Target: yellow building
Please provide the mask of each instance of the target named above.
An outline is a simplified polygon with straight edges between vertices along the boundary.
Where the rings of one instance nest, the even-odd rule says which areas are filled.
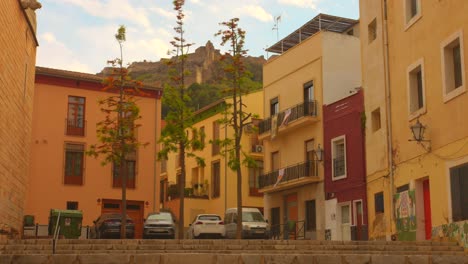
[[[259,136],[264,146],[264,168],[265,174],[260,177],[260,191],[264,194],[265,214],[272,226],[273,237],[286,236],[285,227],[291,231],[290,220],[298,223],[295,227],[299,234],[310,239],[325,240],[325,229],[329,229],[325,222],[324,166],[317,154],[322,152],[324,144],[322,106],[342,99],[356,92],[355,88],[361,86],[360,55],[360,42],[358,37],[359,31],[356,20],[320,14],[266,50],[280,55],[271,58],[264,66],[264,103],[263,112],[266,118],[259,125]]]
[[[468,33],[468,4],[465,0],[442,1],[413,0],[391,1],[360,0],[363,86],[365,93],[367,124],[367,177],[369,210],[370,238],[389,238],[393,235],[400,240],[420,240],[447,237],[457,238],[467,245],[468,195],[468,127],[463,106],[468,103],[466,92],[467,61],[465,54],[468,50],[465,37]]]
[[[104,115],[100,110],[98,100],[116,94],[113,90],[103,91],[102,78],[95,75],[41,67],[37,67],[36,71],[32,135],[29,187],[27,194],[25,214],[35,216],[36,223],[47,226],[50,209],[68,209],[81,210],[83,214],[82,226],[92,226],[94,221],[103,213],[119,213],[122,207],[121,194],[122,179],[113,168],[112,164],[101,166],[102,157],[95,158],[84,155],[90,145],[99,144],[96,132],[96,123],[104,119]],[[134,155],[129,155],[126,160],[128,168],[127,189],[127,213],[135,223],[135,238],[142,238],[144,216],[159,208],[159,198],[156,194],[159,186],[159,168],[156,164],[157,143],[160,133],[162,89],[146,86],[142,89],[145,94],[136,97],[142,118],[136,122],[141,125],[136,132],[138,141],[148,143],[148,146],[139,148]]]
[[[195,112],[196,123],[192,126],[205,132],[205,148],[195,154],[204,159],[206,167],[199,167],[193,158],[186,157],[186,183],[184,221],[186,228],[198,213],[210,213],[217,214],[224,218],[224,214],[227,208],[237,207],[237,173],[227,167],[226,159],[221,148],[215,144],[211,144],[210,140],[229,138],[233,138],[234,131],[216,122],[224,117],[223,108],[232,100],[228,99],[222,99]],[[263,195],[258,192],[258,177],[261,173],[263,168],[263,147],[259,142],[255,130],[245,129],[241,142],[242,150],[257,160],[258,168],[242,167],[242,198],[244,207],[255,207],[263,210]],[[169,208],[178,217],[179,211],[178,186],[178,175],[180,175],[180,167],[177,154],[171,153],[166,161],[162,165],[161,184],[165,190],[163,208]],[[263,106],[263,91],[257,91],[244,96],[245,111],[262,118]],[[256,119],[252,118],[251,122],[256,122]]]
[[[22,227],[26,193],[28,186],[27,182],[30,157],[30,144],[32,121],[36,51],[38,44],[36,37],[36,19],[35,10],[41,6],[37,1],[24,2],[19,0],[0,1],[0,121],[0,241],[5,234],[15,237],[20,233]]]

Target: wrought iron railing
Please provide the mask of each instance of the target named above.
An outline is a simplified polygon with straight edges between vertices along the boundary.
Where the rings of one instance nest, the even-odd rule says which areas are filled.
[[[317,100],[312,100],[294,106],[290,108],[291,112],[287,120],[288,124],[289,123],[293,122],[298,119],[305,116],[317,116]],[[259,124],[259,135],[270,131],[272,126],[272,117],[262,120]],[[288,110],[280,112],[277,116],[277,126],[280,127]]]
[[[85,134],[86,120],[78,119],[68,119],[67,117],[66,122],[66,135],[75,136],[84,136]]]
[[[344,156],[340,156],[333,159],[333,177],[338,177],[344,175],[345,175],[345,160]]]
[[[283,176],[279,179],[279,174],[280,170],[273,171],[269,173],[260,176],[259,180],[259,184],[260,188],[263,188],[277,184],[290,181],[308,177],[318,177],[318,161],[312,160],[313,161],[308,161],[298,164],[284,168]]]
[[[291,239],[296,240],[301,239],[305,239],[306,235],[306,229],[305,227],[306,221],[294,221],[290,220],[283,224],[273,225],[272,225],[270,230],[271,234],[271,239],[276,240],[287,240]]]

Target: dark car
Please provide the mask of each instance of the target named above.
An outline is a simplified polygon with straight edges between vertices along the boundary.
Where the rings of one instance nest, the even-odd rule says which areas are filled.
[[[150,213],[145,221],[144,226],[143,238],[167,238],[174,239],[176,231],[175,222],[174,218],[170,212],[160,212],[158,213]]]
[[[94,225],[91,230],[91,236],[97,239],[108,238],[120,238],[121,227],[121,223],[122,215],[114,213],[103,213],[97,220],[93,221]],[[126,234],[126,238],[134,238],[135,232],[135,228],[134,221],[127,215]]]

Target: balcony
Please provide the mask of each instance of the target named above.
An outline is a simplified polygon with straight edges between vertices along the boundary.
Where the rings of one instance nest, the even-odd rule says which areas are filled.
[[[84,136],[85,134],[85,127],[86,121],[82,119],[68,119],[67,117],[66,122],[66,135],[73,136]]]
[[[317,106],[318,104],[316,100],[312,100],[294,106],[288,109],[277,114],[277,121],[276,126],[279,133],[290,128],[296,128],[302,126],[300,125],[316,122],[318,121],[318,115]],[[261,139],[266,138],[271,131],[274,125],[272,121],[272,116],[259,123],[259,134]],[[289,115],[285,121],[286,113],[291,111]]]
[[[300,186],[305,184],[319,182],[322,180],[318,175],[318,161],[314,160],[313,161],[309,161],[284,168],[283,176],[279,180],[279,174],[280,170],[273,171],[269,173],[260,176],[259,181],[260,192],[265,193],[282,190],[293,187]]]

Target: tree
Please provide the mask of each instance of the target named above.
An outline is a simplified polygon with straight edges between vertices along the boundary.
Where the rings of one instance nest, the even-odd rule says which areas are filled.
[[[158,159],[167,159],[170,152],[179,153],[179,162],[181,168],[179,192],[180,204],[178,230],[180,239],[184,239],[184,204],[185,192],[186,170],[186,157],[191,157],[195,158],[198,164],[203,167],[204,163],[203,159],[195,155],[193,152],[205,148],[202,139],[204,137],[203,132],[192,127],[193,110],[189,106],[191,100],[186,91],[185,82],[185,77],[190,74],[186,69],[186,62],[189,49],[193,44],[187,43],[184,37],[184,29],[183,24],[184,14],[183,10],[184,0],[173,0],[173,6],[176,11],[177,25],[174,29],[177,34],[172,42],[174,57],[167,61],[169,68],[169,82],[165,84],[164,92],[162,100],[167,107],[168,111],[166,118],[166,126],[162,129],[160,143],[162,143],[162,148],[158,155]]]
[[[221,37],[221,46],[228,44],[230,49],[221,59],[224,63],[224,70],[226,74],[225,81],[229,84],[229,88],[224,91],[231,98],[232,103],[227,105],[224,119],[218,121],[232,128],[234,132],[234,138],[227,138],[218,142],[226,149],[228,156],[228,164],[229,168],[237,173],[237,226],[236,239],[242,239],[242,176],[241,165],[252,167],[256,166],[252,157],[242,150],[241,141],[244,129],[249,120],[254,115],[245,111],[245,105],[243,102],[243,97],[255,88],[251,83],[251,75],[246,68],[244,61],[247,51],[244,47],[246,32],[238,26],[239,18],[234,18],[219,24],[226,28],[218,31],[215,35]]]
[[[124,26],[120,26],[115,37],[119,44],[120,50],[120,57],[107,62],[112,65],[112,74],[105,78],[103,82],[104,86],[103,91],[107,91],[118,95],[112,95],[98,101],[101,111],[105,116],[104,120],[100,121],[96,124],[99,144],[91,145],[86,154],[94,157],[103,156],[104,158],[100,165],[113,164],[113,173],[117,173],[122,180],[122,211],[121,238],[126,238],[126,228],[127,216],[126,211],[127,207],[126,194],[128,171],[126,160],[131,153],[135,153],[138,147],[148,145],[137,141],[134,131],[142,125],[136,124],[137,120],[141,119],[139,107],[136,103],[135,95],[143,95],[142,89],[142,83],[137,81],[132,81],[128,74],[127,69],[123,67],[123,43],[126,39],[126,30]]]

